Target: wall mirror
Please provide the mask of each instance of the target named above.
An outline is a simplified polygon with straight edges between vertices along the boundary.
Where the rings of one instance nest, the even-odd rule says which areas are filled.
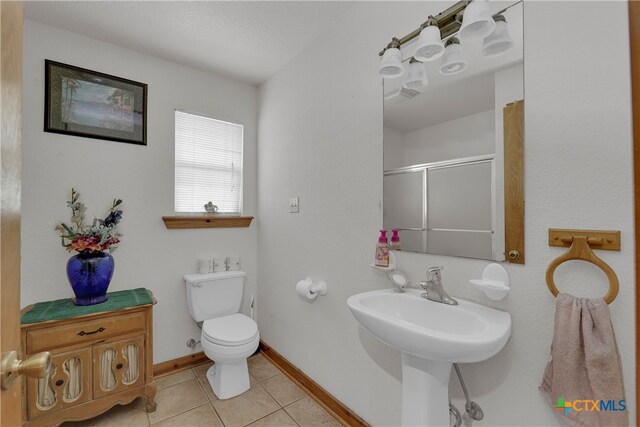
[[[400,77],[384,78],[384,229],[399,229],[401,249],[405,251],[524,263],[524,194],[523,178],[524,107],[523,46],[523,3],[493,1],[489,3],[491,15],[498,21],[497,14],[504,16],[513,45],[505,51],[492,56],[486,39],[468,40],[461,38],[457,32],[447,35],[442,27],[445,45],[458,41],[467,67],[453,74],[442,74],[440,69],[446,65],[447,52],[439,59],[417,64],[425,69],[426,85],[415,82],[415,73],[409,71],[411,59],[421,41],[419,37],[401,46],[404,72]],[[431,7],[437,21],[441,18],[442,2],[424,2]],[[456,71],[456,65],[449,64],[449,71]]]

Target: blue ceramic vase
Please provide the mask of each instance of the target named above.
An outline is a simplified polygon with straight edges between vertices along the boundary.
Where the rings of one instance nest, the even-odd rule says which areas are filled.
[[[114,259],[110,254],[103,252],[94,252],[92,253],[80,253],[71,257],[66,264],[67,276],[76,297],[74,303],[81,306],[97,304],[108,300],[106,293],[112,277],[114,268]]]

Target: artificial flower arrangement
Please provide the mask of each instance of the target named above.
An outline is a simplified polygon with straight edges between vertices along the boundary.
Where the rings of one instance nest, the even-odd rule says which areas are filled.
[[[72,188],[71,193],[71,200],[67,201],[67,205],[71,208],[72,213],[70,225],[62,222],[54,229],[60,233],[63,246],[70,252],[75,251],[82,253],[102,252],[106,250],[113,251],[117,246],[120,241],[121,234],[117,231],[117,226],[121,219],[123,211],[118,208],[123,201],[119,199],[114,199],[113,204],[106,218],[102,219],[95,218],[90,226],[85,224],[85,214],[86,208],[83,202],[79,201],[81,195],[76,190]]]

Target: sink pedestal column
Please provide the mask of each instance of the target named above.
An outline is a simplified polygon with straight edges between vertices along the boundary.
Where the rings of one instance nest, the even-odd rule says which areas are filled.
[[[402,378],[403,384],[401,426],[444,426],[449,427],[449,399],[448,395],[450,374],[452,362],[432,361],[418,357],[402,352]]]

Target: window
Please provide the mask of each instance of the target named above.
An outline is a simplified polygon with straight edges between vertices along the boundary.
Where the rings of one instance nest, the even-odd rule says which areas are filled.
[[[204,212],[204,205],[210,201],[219,208],[218,213],[240,214],[242,201],[243,136],[243,125],[236,124],[181,111],[175,111],[175,212]]]

